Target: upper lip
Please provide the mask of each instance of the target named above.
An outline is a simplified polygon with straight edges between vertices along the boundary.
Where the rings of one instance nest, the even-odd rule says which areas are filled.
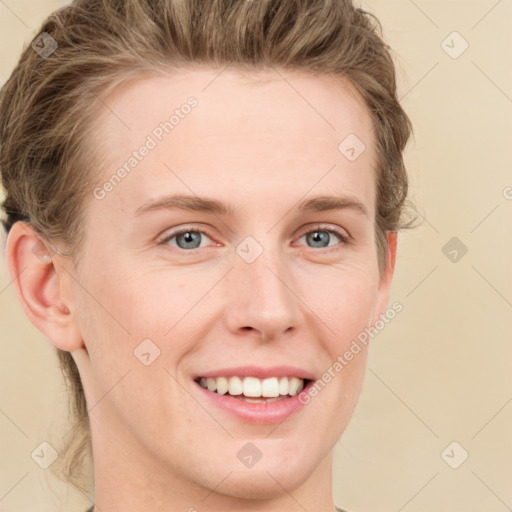
[[[297,367],[286,365],[281,365],[279,366],[266,367],[252,366],[246,366],[223,368],[202,373],[196,376],[195,378],[202,377],[211,378],[236,376],[241,377],[251,376],[263,379],[271,377],[297,377],[303,379],[315,380],[315,379],[313,374],[307,370]]]

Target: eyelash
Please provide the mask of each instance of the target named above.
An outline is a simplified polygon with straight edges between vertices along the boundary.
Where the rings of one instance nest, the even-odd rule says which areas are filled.
[[[172,232],[163,239],[158,241],[158,245],[164,246],[171,240],[182,234],[189,232],[204,234],[213,241],[213,237],[209,235],[208,231],[201,227],[196,225],[191,225],[174,232]],[[340,243],[343,245],[349,244],[351,240],[350,236],[336,229],[323,227],[322,225],[318,225],[313,228],[303,233],[299,238],[302,238],[307,235],[318,231],[336,235],[340,239]],[[319,249],[329,252],[337,249],[337,245],[324,247]],[[177,247],[173,247],[183,252],[193,253],[201,248],[192,249],[188,250]],[[313,246],[308,248],[315,249]]]

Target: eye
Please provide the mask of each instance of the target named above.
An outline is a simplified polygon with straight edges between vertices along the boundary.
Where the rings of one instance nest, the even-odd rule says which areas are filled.
[[[315,229],[307,232],[298,239],[300,240],[305,238],[310,247],[317,248],[325,248],[330,247],[336,244],[336,239],[344,245],[349,242],[348,236],[340,231],[334,229],[330,229],[319,227]]]
[[[208,246],[208,241],[212,242],[216,245],[206,232],[195,226],[189,226],[173,232],[172,232],[159,241],[159,245],[169,245],[181,250],[190,251]],[[314,229],[307,232],[302,235],[299,240],[305,239],[309,247],[320,249],[334,246],[339,244],[344,245],[350,242],[350,238],[346,233],[336,229],[318,226]]]
[[[189,227],[170,234],[158,243],[164,245],[170,245],[183,250],[194,250],[203,247],[202,242],[206,239],[211,241],[210,237],[203,231]],[[169,242],[174,241],[174,244]]]

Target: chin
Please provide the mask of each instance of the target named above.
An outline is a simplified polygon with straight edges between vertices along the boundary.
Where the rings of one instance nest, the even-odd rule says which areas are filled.
[[[266,469],[258,469],[254,468],[250,470],[233,472],[217,490],[217,492],[229,496],[245,499],[261,500],[277,498],[287,492],[292,492],[306,481],[311,472],[291,470],[289,467],[285,468],[284,462],[281,467]]]

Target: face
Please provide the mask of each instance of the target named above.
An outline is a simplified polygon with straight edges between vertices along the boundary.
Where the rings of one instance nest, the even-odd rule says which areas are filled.
[[[233,71],[202,68],[167,76],[154,76],[124,85],[104,100],[110,108],[96,119],[96,140],[91,153],[101,156],[101,177],[87,205],[87,238],[77,277],[67,282],[74,299],[73,314],[85,347],[73,352],[84,381],[97,457],[120,457],[119,472],[136,463],[162,482],[180,478],[184,484],[214,489],[223,481],[223,495],[269,497],[305,484],[325,462],[351,416],[361,388],[366,356],[366,346],[315,395],[306,401],[305,394],[349,347],[354,339],[383,313],[388,298],[390,269],[380,276],[375,241],[376,158],[371,120],[361,101],[346,81],[299,72],[267,72],[257,80]],[[280,385],[282,394],[267,403],[247,402],[228,393],[259,396],[261,386],[273,396]],[[354,133],[366,148],[355,160],[353,152],[339,149],[340,143]],[[297,380],[282,377],[300,377],[298,386],[307,385],[297,396]]]

